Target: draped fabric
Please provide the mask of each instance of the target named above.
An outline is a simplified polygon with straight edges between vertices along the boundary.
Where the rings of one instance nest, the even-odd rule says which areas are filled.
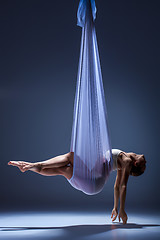
[[[96,11],[95,0],[80,0],[77,16],[78,21],[77,24],[82,27],[81,47],[80,52],[79,67],[78,71],[76,92],[74,106],[73,123],[72,130],[70,151],[75,153],[74,154],[73,175],[69,182],[75,188],[82,191],[88,195],[95,194],[101,191],[107,179],[112,168],[112,161],[111,146],[109,136],[107,120],[107,116],[104,93],[101,70],[94,22],[96,17]]]

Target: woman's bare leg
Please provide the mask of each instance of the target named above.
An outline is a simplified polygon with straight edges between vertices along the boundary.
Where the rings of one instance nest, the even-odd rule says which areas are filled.
[[[15,166],[19,168],[22,172],[24,172],[28,170],[32,171],[45,176],[52,176],[61,175],[69,179],[72,177],[73,171],[73,158],[74,154],[73,152],[69,152],[69,153],[55,157],[45,161],[33,163],[21,161],[11,161],[7,164],[10,165]]]
[[[66,167],[54,168],[45,168],[43,169],[39,172],[38,173],[45,176],[55,176],[59,175],[63,176],[67,179],[70,179],[72,177],[73,173],[73,167],[71,166],[64,166]]]
[[[71,152],[61,155],[55,157],[48,160],[47,160],[40,162],[42,170],[44,168],[52,168],[63,167],[69,164],[71,164],[73,167],[73,159],[74,153],[72,152]]]

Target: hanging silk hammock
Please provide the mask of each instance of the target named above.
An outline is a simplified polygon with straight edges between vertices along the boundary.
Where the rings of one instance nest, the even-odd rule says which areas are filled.
[[[82,27],[82,33],[80,55],[75,99],[74,106],[73,123],[72,130],[70,151],[74,153],[73,175],[70,180],[68,180],[73,187],[84,192],[85,193],[90,195],[95,194],[101,191],[107,179],[112,168],[112,160],[111,147],[108,130],[107,117],[103,85],[101,71],[98,49],[94,22],[96,17],[96,11],[95,0],[80,0],[77,16],[79,22],[76,24]]]

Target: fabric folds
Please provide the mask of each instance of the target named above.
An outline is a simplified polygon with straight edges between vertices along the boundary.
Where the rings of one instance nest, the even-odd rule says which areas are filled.
[[[80,54],[77,82],[74,106],[73,121],[70,151],[74,153],[74,159],[73,176],[69,181],[72,186],[77,189],[80,190],[89,195],[98,193],[102,190],[112,168],[112,158],[107,119],[107,114],[105,100],[99,56],[96,36],[95,25],[96,11],[95,0],[80,0],[77,16],[77,24],[82,27],[82,32]]]

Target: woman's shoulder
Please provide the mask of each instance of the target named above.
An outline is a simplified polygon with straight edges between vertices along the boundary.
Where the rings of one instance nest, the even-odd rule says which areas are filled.
[[[119,154],[117,161],[118,164],[121,169],[128,166],[132,166],[133,162],[133,161],[129,154],[123,151]]]

